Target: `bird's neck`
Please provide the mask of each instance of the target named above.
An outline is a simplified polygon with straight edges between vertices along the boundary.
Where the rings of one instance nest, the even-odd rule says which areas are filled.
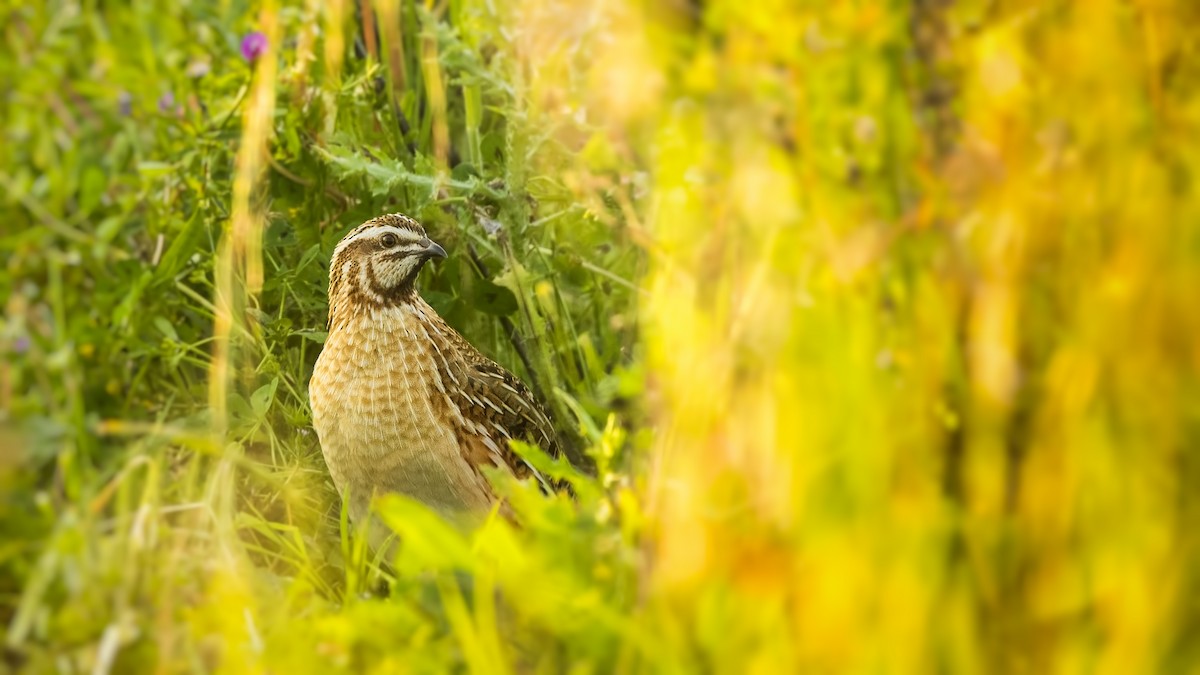
[[[331,331],[347,327],[359,321],[380,319],[391,320],[411,314],[420,315],[434,310],[422,299],[414,284],[409,284],[386,295],[365,291],[356,284],[350,283],[331,283],[329,295],[329,327]]]

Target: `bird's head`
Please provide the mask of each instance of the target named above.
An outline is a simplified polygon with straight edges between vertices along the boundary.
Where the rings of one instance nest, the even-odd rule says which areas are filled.
[[[335,248],[331,261],[329,294],[331,306],[331,319],[342,303],[365,307],[385,307],[407,302],[415,293],[415,280],[420,270],[430,258],[446,258],[446,251],[427,237],[424,228],[415,220],[400,214],[389,214],[371,220],[350,231]]]

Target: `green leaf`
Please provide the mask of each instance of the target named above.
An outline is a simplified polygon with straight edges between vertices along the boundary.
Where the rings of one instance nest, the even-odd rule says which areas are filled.
[[[163,256],[154,272],[154,281],[157,283],[173,277],[180,271],[187,260],[195,253],[203,239],[204,230],[199,211],[195,211],[188,220],[181,231],[176,235]]]
[[[400,537],[401,549],[396,561],[397,570],[411,574],[427,571],[446,570],[466,570],[471,568],[473,559],[469,542],[461,532],[425,505],[407,496],[393,493],[383,496],[375,502],[376,511],[385,524]]]
[[[174,327],[165,317],[159,316],[155,316],[153,320],[154,325],[168,338],[177,342],[179,341],[179,337]]]
[[[298,336],[316,343],[319,344],[324,344],[328,336],[328,331],[318,330],[302,330],[298,331],[293,331],[290,335]]]
[[[113,324],[120,327],[126,327],[129,319],[140,302],[143,292],[153,278],[153,273],[149,270],[145,270],[130,287],[122,300],[113,311]]]
[[[477,310],[493,315],[502,316],[511,314],[519,308],[516,297],[509,289],[482,278],[475,282],[472,290],[471,303]]]
[[[138,163],[137,168],[139,172],[143,174],[146,178],[161,176],[170,172],[175,168],[172,164],[164,162],[152,161],[144,161]]]
[[[251,396],[250,402],[253,412],[260,417],[265,415],[273,399],[278,383],[278,378],[274,378],[268,383],[257,389]]]
[[[108,182],[106,174],[98,167],[93,165],[87,167],[84,171],[80,184],[79,208],[82,213],[89,213],[98,206]]]

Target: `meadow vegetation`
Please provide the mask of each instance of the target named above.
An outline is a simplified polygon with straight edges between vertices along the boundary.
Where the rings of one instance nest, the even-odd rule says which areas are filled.
[[[0,303],[0,669],[39,672],[1025,672],[1176,673],[1200,668],[1200,529],[1200,186],[1200,7],[1187,0],[857,0],[853,1],[233,0],[222,2],[0,1]],[[498,517],[464,533],[400,496],[378,505],[402,541],[394,560],[375,557],[345,520],[312,430],[305,389],[326,332],[327,260],[342,233],[371,217],[398,210],[418,219],[451,256],[422,272],[422,295],[477,347],[523,377],[551,409],[575,464],[520,446],[523,456],[573,487],[570,497],[495,475],[520,524]]]

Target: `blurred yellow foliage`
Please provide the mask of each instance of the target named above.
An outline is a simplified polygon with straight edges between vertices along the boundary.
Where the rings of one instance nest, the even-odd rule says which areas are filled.
[[[612,17],[596,40],[607,45],[590,65],[582,107],[608,124],[611,146],[651,158],[653,190],[643,213],[653,242],[642,317],[660,427],[649,490],[655,557],[651,595],[675,617],[676,650],[704,631],[723,630],[713,662],[747,664],[760,671],[1147,672],[1184,649],[1167,627],[1186,620],[1196,538],[1189,528],[1185,454],[1197,439],[1197,189],[1200,74],[1195,65],[1200,11],[1188,2],[840,3],[716,2],[669,8],[629,1],[595,5]],[[562,64],[531,72],[534,89],[571,91]],[[553,4],[529,2],[535,15]]]

